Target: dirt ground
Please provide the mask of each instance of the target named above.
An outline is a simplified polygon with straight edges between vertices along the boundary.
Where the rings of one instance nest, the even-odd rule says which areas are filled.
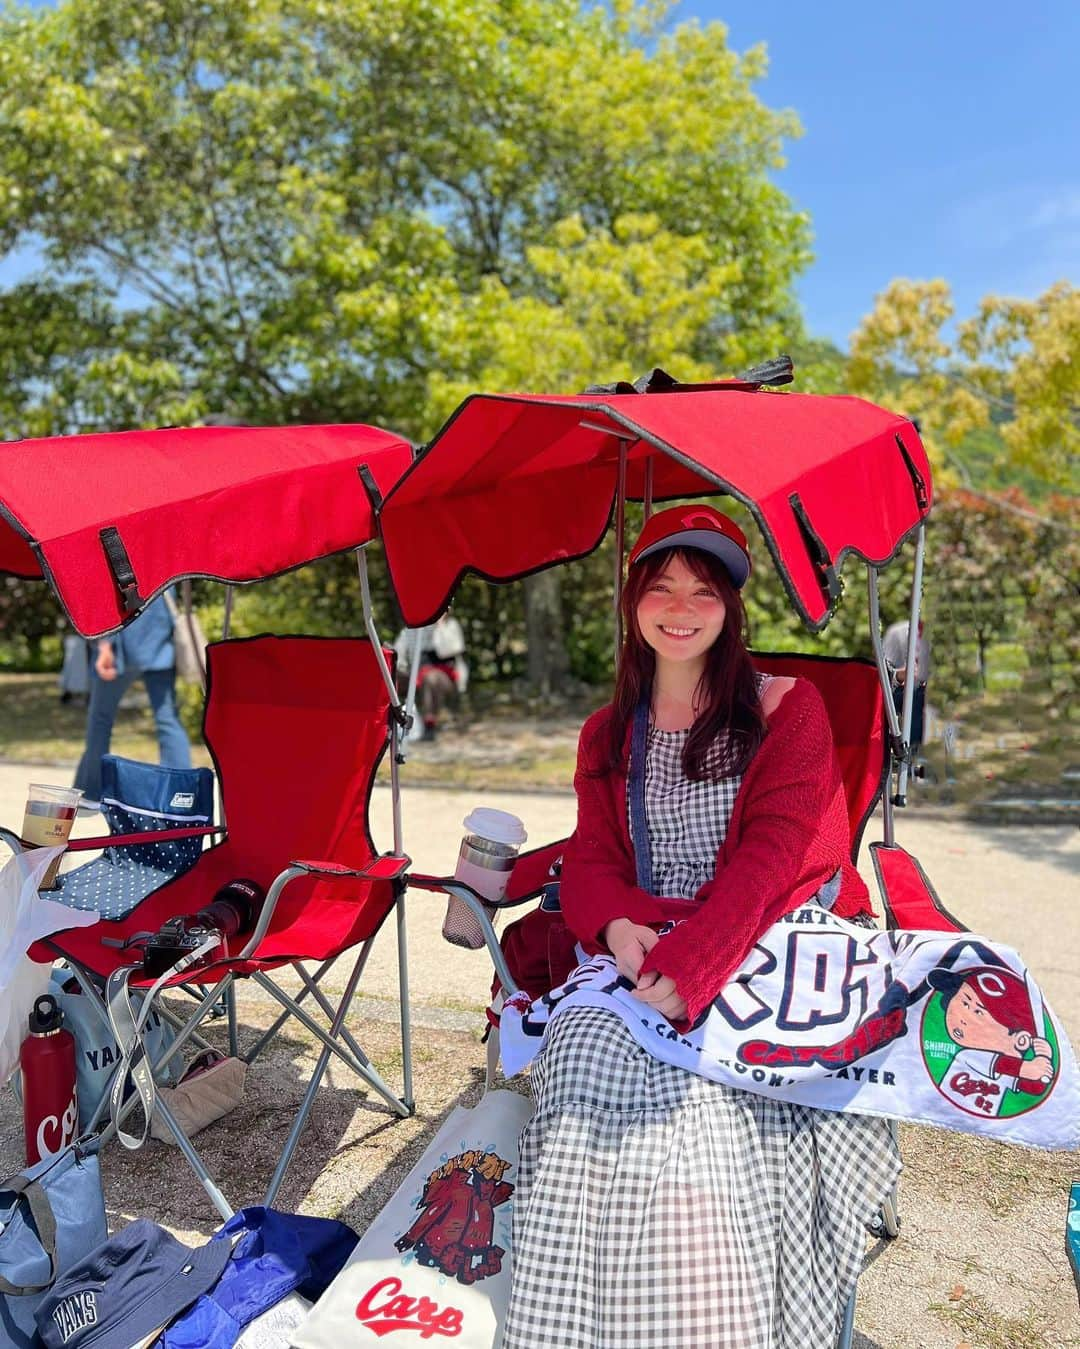
[[[1080,1172],[1075,1156],[1035,1152],[913,1126],[901,1130],[905,1169],[901,1184],[902,1233],[895,1243],[869,1242],[858,1302],[856,1345],[864,1349],[1034,1349],[1080,1345],[1080,1314],[1062,1239],[1069,1184]],[[399,1183],[454,1104],[475,1102],[482,1089],[484,1055],[477,1012],[490,974],[484,955],[452,950],[439,940],[440,905],[437,898],[414,894],[409,901],[409,941],[414,1008],[415,1117],[400,1121],[337,1065],[330,1069],[278,1201],[279,1207],[340,1217],[361,1231]],[[1020,948],[1074,1039],[1080,1032],[1080,838],[1072,827],[994,828],[910,813],[900,838],[919,856],[946,903],[972,926]],[[250,1070],[246,1098],[237,1111],[199,1136],[200,1149],[234,1205],[259,1202],[317,1056],[311,1035],[289,1029]],[[110,1146],[102,1156],[108,1212],[114,1230],[136,1216],[150,1216],[190,1242],[206,1237],[218,1223],[211,1206],[175,1149],[153,1141],[135,1155]],[[392,1086],[401,1082],[392,923],[379,936],[350,1026]],[[405,794],[406,835],[418,869],[445,872],[452,867],[462,817],[476,801],[475,793],[415,788]],[[572,825],[573,803],[569,796],[488,794],[484,801],[522,814],[535,844],[558,836]],[[0,1167],[5,1174],[20,1166],[19,1110],[9,1088],[0,1091]],[[239,1000],[242,1042],[249,1043],[274,1014],[267,995],[244,987]],[[25,769],[0,764],[0,818],[9,818],[28,778]],[[377,841],[389,839],[389,793],[376,791],[373,806]],[[330,984],[340,988],[347,971],[333,971]],[[210,1038],[225,1036],[219,1022]]]

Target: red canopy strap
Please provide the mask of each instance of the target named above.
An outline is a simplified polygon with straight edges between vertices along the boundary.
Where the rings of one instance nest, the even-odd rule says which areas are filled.
[[[189,838],[226,833],[225,826],[193,826],[185,828],[166,829],[133,833],[85,838],[69,839],[65,846],[65,852],[97,851],[113,847],[146,844],[171,843]],[[14,849],[17,844],[19,851],[26,852],[44,846],[23,839],[10,830],[0,828],[0,837]]]
[[[67,852],[94,851],[113,847],[146,844],[169,844],[185,839],[227,833],[225,826],[194,826],[172,829],[167,829],[69,840],[66,847]]]

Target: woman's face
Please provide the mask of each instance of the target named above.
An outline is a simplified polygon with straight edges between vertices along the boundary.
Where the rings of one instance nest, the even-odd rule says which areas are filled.
[[[636,614],[639,629],[643,639],[654,651],[658,659],[676,662],[704,662],[705,655],[720,635],[726,618],[726,605],[715,585],[693,572],[680,555],[673,554],[660,573],[650,582],[638,603]]]

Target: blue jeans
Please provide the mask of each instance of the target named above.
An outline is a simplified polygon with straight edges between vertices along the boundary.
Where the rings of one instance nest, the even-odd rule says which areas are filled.
[[[913,697],[912,718],[910,742],[912,749],[917,752],[921,748],[924,737],[924,729],[926,686],[922,684],[916,686]],[[902,718],[903,708],[904,690],[903,686],[898,686],[893,689],[893,698],[898,717]]]
[[[109,750],[114,720],[121,699],[134,680],[140,677],[146,686],[154,716],[158,738],[160,763],[168,766],[186,768],[191,766],[189,741],[178,717],[175,698],[175,669],[152,671],[127,671],[110,681],[102,680],[91,664],[86,744],[75,778],[75,784],[89,800],[101,801],[101,759]]]

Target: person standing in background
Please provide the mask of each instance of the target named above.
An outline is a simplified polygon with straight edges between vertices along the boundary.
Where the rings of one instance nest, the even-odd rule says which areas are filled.
[[[919,619],[914,676],[915,681],[910,742],[913,751],[918,752],[922,745],[924,737],[926,687],[931,670],[931,655],[929,639],[926,635],[924,621]],[[908,676],[907,664],[910,621],[904,620],[892,624],[885,633],[883,644],[884,655],[892,673],[894,705],[898,716],[902,718],[904,691]]]
[[[63,662],[58,682],[60,691],[59,697],[60,703],[67,704],[76,696],[88,700],[90,677],[90,645],[78,634],[70,633],[63,637]]]
[[[418,630],[405,628],[398,633],[394,644],[397,657],[397,683],[400,697],[407,700],[413,652],[418,639],[420,647],[420,662],[417,678],[417,706],[421,719],[421,739],[434,740],[443,711],[447,705],[465,692],[468,681],[468,666],[465,659],[465,639],[460,623],[451,615],[443,614],[436,622]]]
[[[178,717],[175,695],[176,661],[173,637],[173,619],[163,594],[155,598],[120,634],[97,641],[91,668],[86,743],[73,784],[84,792],[83,805],[92,809],[100,806],[102,757],[109,752],[113,724],[122,697],[136,677],[143,680],[149,697],[157,731],[160,762],[171,767],[191,767],[190,743]]]

